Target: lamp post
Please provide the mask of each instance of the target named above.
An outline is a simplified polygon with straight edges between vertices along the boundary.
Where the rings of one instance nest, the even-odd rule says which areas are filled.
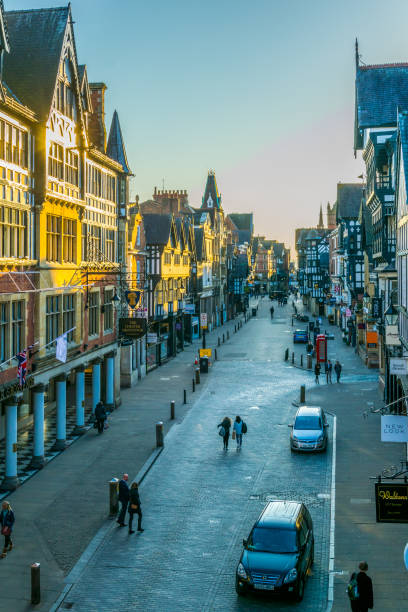
[[[393,386],[391,385],[390,362],[390,357],[391,351],[387,344],[387,328],[396,326],[398,321],[398,312],[394,305],[391,301],[384,313],[385,331],[385,399],[387,404],[395,400]]]

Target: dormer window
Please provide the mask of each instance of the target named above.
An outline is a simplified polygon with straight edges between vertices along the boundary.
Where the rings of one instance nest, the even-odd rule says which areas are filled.
[[[68,58],[66,58],[60,69],[56,89],[55,103],[57,110],[72,119],[76,121],[76,105],[75,94],[72,85],[73,81],[71,64]]]

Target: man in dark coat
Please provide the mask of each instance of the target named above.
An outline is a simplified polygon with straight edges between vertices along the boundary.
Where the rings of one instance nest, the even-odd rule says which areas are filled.
[[[107,417],[105,408],[102,402],[100,402],[96,405],[95,410],[95,417],[97,424],[98,433],[102,434],[104,430],[104,426],[106,418]]]
[[[336,362],[334,366],[334,368],[336,375],[337,379],[337,383],[339,383],[342,369],[342,367],[339,361],[337,359]]]
[[[121,504],[121,509],[117,521],[121,527],[126,526],[124,522],[129,500],[129,487],[127,482],[128,480],[128,473],[124,473],[122,478],[119,482],[119,492],[118,499]]]
[[[352,612],[368,612],[369,609],[373,609],[373,593],[372,580],[366,573],[368,569],[368,564],[365,562],[360,562],[359,567],[360,572],[357,575],[357,582],[358,598],[355,600],[350,602],[351,606]]]
[[[129,533],[131,534],[135,532],[132,529],[133,516],[136,512],[138,515],[138,523],[137,532],[143,532],[144,530],[141,525],[142,519],[142,514],[140,498],[138,488],[138,483],[133,482],[131,486],[130,492],[129,507]]]

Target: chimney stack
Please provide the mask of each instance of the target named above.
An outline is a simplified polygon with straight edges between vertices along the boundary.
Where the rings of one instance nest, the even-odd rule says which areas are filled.
[[[89,134],[91,143],[101,152],[106,153],[107,136],[105,122],[105,109],[104,105],[105,101],[105,91],[107,87],[104,83],[100,82],[101,83],[89,83],[93,111],[89,118]]]

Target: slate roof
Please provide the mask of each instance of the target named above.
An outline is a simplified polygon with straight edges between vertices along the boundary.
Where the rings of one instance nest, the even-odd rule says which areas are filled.
[[[169,241],[172,224],[172,215],[168,214],[159,214],[150,213],[146,214],[143,214],[143,222],[146,241],[146,244],[151,245],[166,245]]]
[[[214,209],[215,208],[219,209],[221,204],[221,196],[219,195],[218,188],[214,172],[210,170],[208,173],[204,195],[202,199],[202,208],[206,209],[210,208]],[[208,200],[210,199],[211,206],[210,207]]]
[[[227,216],[233,221],[233,222],[239,230],[246,230],[252,232],[253,230],[253,213],[232,213]]]
[[[251,243],[251,240],[252,236],[251,231],[247,230],[238,230],[238,238],[239,244],[244,244],[245,242],[249,244]]]
[[[118,115],[117,111],[115,109],[113,116],[107,144],[107,154],[108,156],[121,164],[126,174],[130,174],[130,169],[128,164],[126,152]]]
[[[9,38],[8,34],[7,23],[4,16],[5,12],[4,9],[4,4],[3,0],[0,0],[0,32],[1,46],[4,51],[8,53],[10,52]]]
[[[355,97],[355,148],[362,148],[361,136],[358,135],[359,130],[371,127],[395,126],[397,122],[397,107],[408,108],[408,62],[398,64],[390,64],[357,66]]]
[[[360,183],[356,184],[352,183],[338,183],[337,188],[336,215],[336,222],[338,223],[340,219],[358,219],[361,201],[363,196],[364,185]]]
[[[5,55],[4,62],[3,77],[17,97],[27,106],[36,112],[42,120],[47,118],[51,107],[67,22],[70,15],[70,6],[56,8],[12,11],[5,12],[7,23],[11,52]]]

